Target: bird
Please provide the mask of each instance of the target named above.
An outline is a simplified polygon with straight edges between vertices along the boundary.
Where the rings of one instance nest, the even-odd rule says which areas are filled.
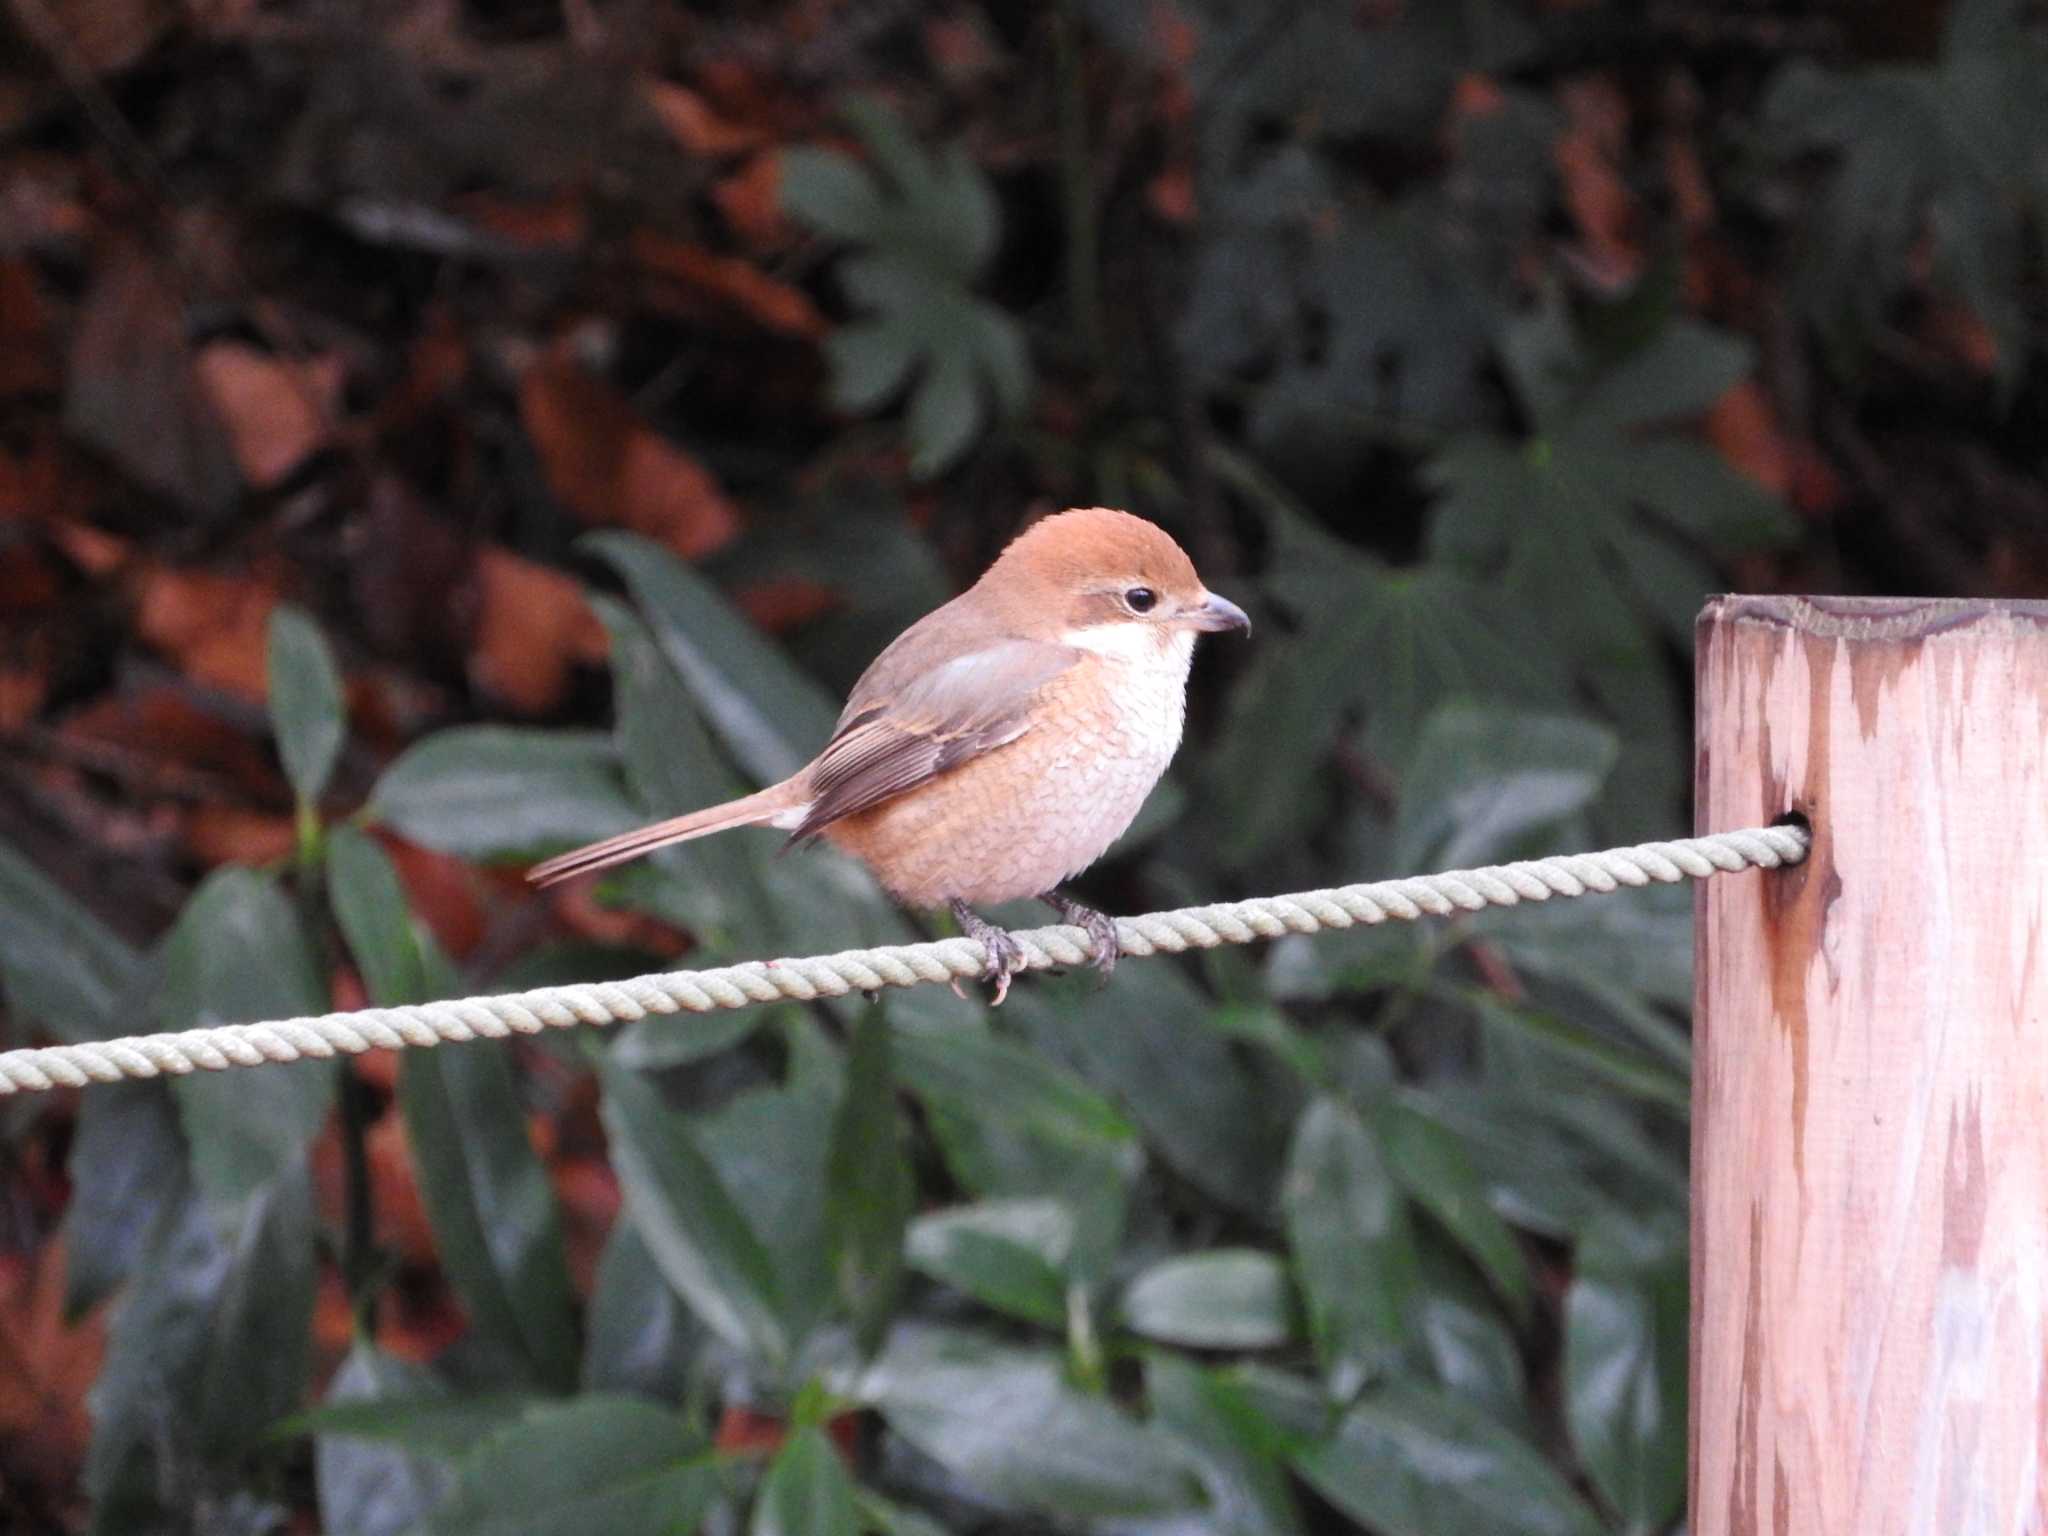
[[[1206,588],[1186,552],[1158,525],[1125,511],[1093,506],[1046,515],[1017,534],[972,586],[914,623],[883,650],[856,682],[829,739],[813,760],[784,780],[747,796],[671,818],[560,854],[533,867],[528,878],[541,887],[619,864],[664,846],[736,828],[762,825],[789,833],[785,849],[822,839],[865,863],[891,898],[906,908],[947,909],[962,933],[985,946],[981,977],[998,1007],[1025,958],[1016,940],[973,908],[1034,897],[1086,932],[1093,966],[1107,978],[1120,950],[1113,921],[1064,891],[1126,831],[1171,760],[1183,734],[1187,682],[1198,634],[1251,629],[1245,610]]]

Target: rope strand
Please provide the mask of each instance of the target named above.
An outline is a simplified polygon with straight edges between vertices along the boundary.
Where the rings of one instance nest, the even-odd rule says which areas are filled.
[[[816,956],[647,975],[621,981],[557,986],[518,993],[0,1052],[0,1095],[362,1053],[636,1020],[653,1014],[702,1013],[787,999],[804,1000],[978,977],[985,949],[979,940],[953,938]],[[1779,826],[1147,914],[1115,922],[1121,955],[1137,957],[1462,912],[1736,872],[1798,864],[1807,855],[1811,835],[1801,827]],[[1077,926],[1059,925],[1013,933],[1029,970],[1078,966],[1091,956],[1086,934]]]

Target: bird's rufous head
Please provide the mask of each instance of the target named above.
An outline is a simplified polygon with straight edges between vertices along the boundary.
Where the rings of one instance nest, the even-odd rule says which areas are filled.
[[[1009,599],[1043,626],[1067,636],[1129,625],[1157,636],[1162,645],[1196,631],[1249,630],[1249,618],[1239,606],[1206,590],[1188,556],[1168,534],[1147,520],[1110,507],[1067,510],[1039,520],[1010,543],[977,585]]]

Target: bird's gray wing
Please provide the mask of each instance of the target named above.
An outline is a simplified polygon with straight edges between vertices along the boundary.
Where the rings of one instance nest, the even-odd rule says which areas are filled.
[[[1031,702],[1048,681],[1075,665],[1084,653],[1068,645],[1020,639],[1000,639],[916,671],[878,666],[858,684],[834,735],[814,763],[809,778],[811,805],[792,840],[814,837],[828,824],[868,809],[1022,736],[1031,726]]]

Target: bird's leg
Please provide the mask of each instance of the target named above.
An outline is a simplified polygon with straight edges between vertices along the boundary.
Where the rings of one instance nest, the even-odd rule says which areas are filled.
[[[949,902],[950,912],[964,935],[983,943],[986,958],[980,980],[996,985],[990,1006],[1000,1006],[1006,997],[1011,977],[1023,968],[1025,959],[1021,946],[1006,930],[988,922],[977,914],[962,900],[955,899]],[[957,995],[960,989],[955,981],[954,989]]]
[[[1079,926],[1086,932],[1092,947],[1090,963],[1106,981],[1112,974],[1120,954],[1120,943],[1113,919],[1100,911],[1087,906],[1056,889],[1042,895],[1039,899],[1054,909],[1063,921]]]

